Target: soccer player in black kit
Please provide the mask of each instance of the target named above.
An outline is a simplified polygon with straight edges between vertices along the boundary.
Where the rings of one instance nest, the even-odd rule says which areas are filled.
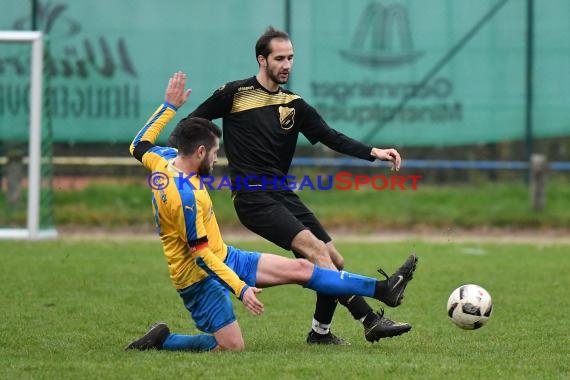
[[[279,86],[287,83],[293,62],[293,48],[288,33],[269,27],[256,43],[255,52],[260,69],[256,76],[228,83],[217,90],[188,116],[209,119],[223,118],[224,147],[227,156],[232,184],[242,190],[232,191],[234,206],[241,223],[252,231],[279,246],[324,268],[343,270],[344,259],[335,247],[332,240],[314,214],[305,206],[294,192],[279,185],[288,173],[300,132],[313,144],[319,142],[340,153],[371,161],[377,159],[392,162],[393,170],[399,170],[401,159],[396,149],[380,149],[359,142],[329,127],[313,107],[307,103],[298,95]],[[383,310],[375,313],[361,296],[335,297],[317,293],[317,300],[311,329],[306,342],[314,344],[347,344],[343,339],[331,333],[330,328],[337,301],[348,308],[354,318],[363,323],[365,338],[370,342],[407,333],[411,328],[410,324],[395,322],[385,317]],[[410,255],[407,261],[390,277],[382,272],[393,286],[404,288],[413,276],[417,260],[416,255]],[[169,145],[177,147],[178,126],[169,137]],[[245,189],[240,182],[246,177],[250,178]]]

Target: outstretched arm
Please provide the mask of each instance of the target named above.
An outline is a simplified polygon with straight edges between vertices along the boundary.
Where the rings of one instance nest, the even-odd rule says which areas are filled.
[[[354,157],[372,161],[376,159],[392,162],[392,170],[399,170],[401,165],[401,158],[398,152],[394,148],[384,149],[376,148],[353,139],[334,129],[329,126],[313,107],[304,102],[301,103],[304,116],[301,132],[307,137],[312,144],[319,142],[338,152]]]
[[[171,77],[167,86],[165,96],[164,102],[158,107],[135,137],[130,146],[130,153],[138,160],[144,163],[143,159],[143,155],[155,147],[154,143],[162,130],[175,115],[177,111],[186,101],[191,93],[190,89],[185,90],[186,78],[186,74],[179,71]]]

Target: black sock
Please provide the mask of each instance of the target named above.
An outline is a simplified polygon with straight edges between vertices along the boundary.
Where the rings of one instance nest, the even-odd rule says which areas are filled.
[[[332,320],[337,304],[337,297],[324,294],[320,293],[317,293],[317,298],[314,315],[314,319],[323,324],[331,324]]]
[[[373,312],[370,312],[365,318],[363,321],[363,325],[368,328],[369,327],[378,319],[377,314]]]
[[[381,281],[377,281],[374,295],[374,298],[379,299],[380,299],[380,296],[387,291],[388,287],[388,282],[387,280],[383,280]]]
[[[339,302],[349,310],[352,315],[354,319],[359,320],[364,317],[373,312],[372,308],[366,302],[363,297],[359,296],[342,296],[338,298]]]

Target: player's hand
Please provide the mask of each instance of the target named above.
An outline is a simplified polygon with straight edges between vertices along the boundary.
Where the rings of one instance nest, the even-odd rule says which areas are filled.
[[[391,170],[399,171],[401,164],[401,159],[400,155],[397,150],[392,148],[388,149],[373,148],[370,154],[374,157],[380,160],[392,162]]]
[[[165,101],[173,105],[178,108],[182,106],[186,101],[192,91],[190,88],[185,90],[186,78],[186,74],[178,70],[170,79],[166,91],[165,97]]]
[[[251,314],[256,315],[261,315],[264,310],[264,305],[257,299],[256,294],[261,292],[263,290],[258,288],[254,287],[247,288],[242,297],[242,302],[246,308]]]

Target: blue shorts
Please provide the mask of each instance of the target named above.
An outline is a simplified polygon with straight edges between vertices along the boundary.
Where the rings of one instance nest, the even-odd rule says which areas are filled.
[[[214,277],[208,276],[207,278],[184,289],[179,293],[187,309],[191,314],[197,328],[202,331],[208,333],[213,333],[228,325],[236,320],[230,296],[230,290],[223,285]],[[224,263],[230,268],[249,286],[255,286],[258,262],[260,257],[260,253],[241,250],[228,245],[228,254]]]

